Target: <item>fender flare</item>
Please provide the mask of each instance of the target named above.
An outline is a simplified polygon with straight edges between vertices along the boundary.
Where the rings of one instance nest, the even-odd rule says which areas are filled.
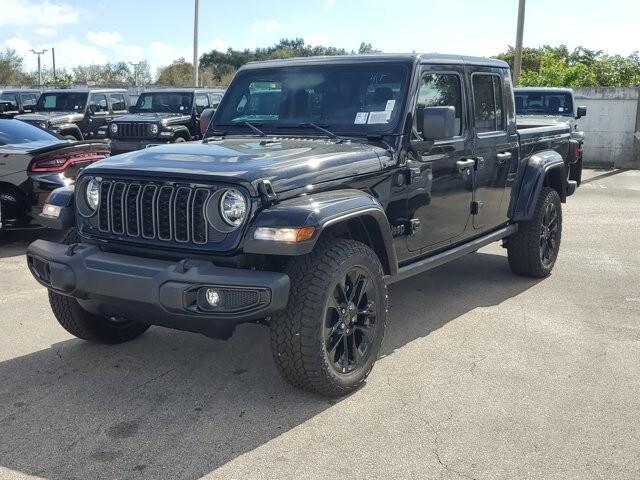
[[[174,139],[178,136],[183,136],[180,134],[185,133],[186,135],[186,140],[188,141],[192,140],[192,136],[188,128],[184,125],[176,125],[174,126],[168,126],[172,129],[173,133],[173,137]]]
[[[519,185],[517,197],[514,202],[511,217],[513,221],[526,221],[533,217],[535,206],[539,195],[544,185],[545,179],[550,173],[558,171],[560,176],[560,198],[565,203],[567,194],[567,170],[565,162],[561,155],[553,150],[545,150],[531,155],[528,160],[521,179]]]
[[[386,274],[396,274],[398,265],[391,228],[384,209],[373,196],[363,191],[352,189],[342,189],[301,196],[281,202],[259,212],[250,225],[247,231],[243,248],[245,253],[271,255],[296,256],[310,253],[320,237],[327,229],[359,218],[367,223],[367,234],[374,234],[379,247],[374,249],[380,258]],[[317,229],[311,239],[298,243],[288,243],[265,240],[256,240],[254,236],[255,230],[260,227],[302,228],[312,226]]]
[[[79,140],[84,140],[84,136],[81,131],[77,124],[71,123],[65,123],[67,124],[56,125],[56,129],[60,135],[64,136],[73,132],[77,139],[79,135]]]

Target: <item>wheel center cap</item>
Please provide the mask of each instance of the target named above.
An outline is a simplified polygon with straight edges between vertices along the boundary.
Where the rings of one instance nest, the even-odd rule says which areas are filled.
[[[357,317],[357,311],[354,304],[351,302],[349,302],[345,316],[345,322],[346,324],[350,324],[356,321]]]

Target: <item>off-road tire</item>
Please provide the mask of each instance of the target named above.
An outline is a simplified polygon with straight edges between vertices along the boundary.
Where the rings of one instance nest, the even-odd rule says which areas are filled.
[[[131,320],[121,321],[113,321],[104,317],[93,314],[83,309],[75,298],[59,294],[49,290],[48,295],[51,308],[57,320],[63,328],[76,337],[95,343],[114,344],[125,342],[134,339],[141,335],[148,329],[149,325]],[[76,229],[70,229],[61,243],[68,244],[80,242]]]
[[[285,271],[289,275],[291,286],[287,308],[273,316],[270,323],[270,330],[272,354],[279,371],[288,382],[299,388],[330,397],[339,397],[354,391],[364,382],[377,358],[384,334],[388,305],[387,289],[383,277],[383,269],[375,252],[367,246],[354,240],[327,238],[319,241],[312,253],[292,260]],[[368,272],[373,294],[376,298],[376,309],[375,330],[366,358],[361,366],[346,374],[339,373],[332,366],[325,348],[324,332],[329,298],[337,281],[354,267]]]
[[[71,135],[67,134],[68,135],[64,135],[64,139],[72,141],[79,141],[79,140],[75,135]]]
[[[508,260],[512,272],[519,275],[537,278],[544,278],[550,274],[555,264],[560,245],[562,229],[562,219],[561,202],[558,192],[552,188],[544,187],[538,197],[533,216],[530,220],[520,223],[518,231],[507,239]],[[557,213],[557,238],[555,244],[555,251],[550,262],[544,262],[541,253],[541,234],[545,212],[549,205],[553,205]]]
[[[175,136],[174,143],[185,143],[186,141],[186,139],[184,137],[180,136],[176,137]]]

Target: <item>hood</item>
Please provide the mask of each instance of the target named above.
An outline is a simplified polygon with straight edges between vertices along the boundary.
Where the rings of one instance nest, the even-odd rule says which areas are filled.
[[[83,113],[73,112],[66,112],[57,111],[53,112],[40,112],[18,115],[14,118],[28,122],[49,122],[53,124],[58,123],[72,123],[80,120],[84,118]]]
[[[159,112],[155,113],[152,112],[148,113],[141,113],[129,114],[117,117],[113,122],[116,123],[158,123],[162,122],[165,124],[169,125],[186,121],[190,119],[190,115],[186,115],[179,113],[161,113]]]
[[[86,168],[84,173],[135,176],[191,181],[216,181],[242,184],[255,195],[257,180],[270,180],[276,194],[298,188],[312,189],[315,184],[379,171],[381,167],[380,156],[387,154],[383,148],[361,143],[346,142],[339,144],[329,140],[289,139],[264,144],[258,139],[240,139],[226,139],[218,142],[163,145],[114,156],[96,163]]]

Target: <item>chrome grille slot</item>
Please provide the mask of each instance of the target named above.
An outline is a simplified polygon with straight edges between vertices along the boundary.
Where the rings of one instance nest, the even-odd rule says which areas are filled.
[[[125,198],[125,210],[127,234],[136,237],[140,235],[139,208],[139,200],[141,191],[142,189],[140,184],[129,184]]]
[[[164,186],[160,188],[157,203],[157,235],[160,240],[168,241],[172,240],[172,202],[174,194],[174,187]]]
[[[124,195],[126,188],[126,184],[122,182],[115,182],[113,186],[110,196],[111,226],[112,233],[120,234],[124,234]]]
[[[164,246],[173,244],[177,247],[204,247],[211,244],[221,244],[230,233],[218,230],[207,221],[208,202],[221,186],[215,185],[193,185],[171,181],[162,182],[153,180],[102,178],[99,191],[100,201],[97,214],[88,219],[90,232],[99,237]]]
[[[146,185],[142,192],[142,197],[140,202],[142,233],[143,238],[154,239],[155,235],[156,222],[155,219],[155,203],[158,186],[152,185]]]
[[[100,231],[107,232],[110,230],[109,197],[112,183],[108,181],[103,181],[100,186],[100,202],[98,216],[98,226]]]

